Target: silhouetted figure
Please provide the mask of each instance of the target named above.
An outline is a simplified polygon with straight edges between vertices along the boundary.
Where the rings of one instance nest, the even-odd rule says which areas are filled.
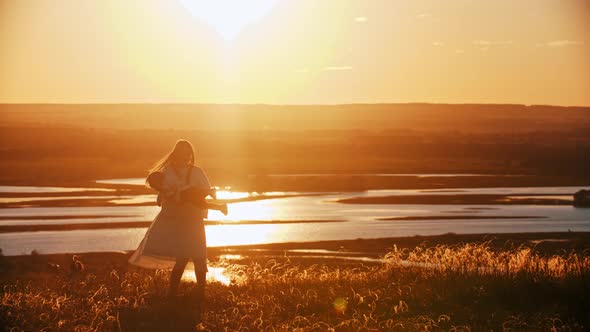
[[[197,292],[202,300],[204,295],[207,269],[206,258],[206,242],[204,222],[209,207],[220,207],[210,205],[205,202],[205,197],[214,195],[209,181],[204,171],[195,164],[194,150],[190,142],[183,140],[178,140],[172,151],[162,158],[150,172],[146,181],[151,186],[159,191],[159,201],[161,208],[136,251],[131,257],[129,262],[142,267],[155,269],[172,267],[168,294],[173,297],[176,293],[183,273],[189,260],[193,261],[197,285]]]

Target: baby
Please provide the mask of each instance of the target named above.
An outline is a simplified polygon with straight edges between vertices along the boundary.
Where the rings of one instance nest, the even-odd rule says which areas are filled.
[[[207,209],[221,211],[225,216],[228,213],[227,204],[216,204],[207,202],[205,198],[209,196],[215,199],[216,197],[215,189],[204,189],[192,188],[185,189],[180,192],[180,200],[183,201],[189,202],[199,207]],[[147,181],[150,187],[161,193],[164,176],[163,172],[155,172],[148,175]],[[158,205],[161,205],[161,198],[158,194]]]

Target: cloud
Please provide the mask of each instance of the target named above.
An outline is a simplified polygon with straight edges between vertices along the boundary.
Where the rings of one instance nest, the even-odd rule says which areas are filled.
[[[510,40],[502,41],[479,40],[474,40],[473,43],[474,45],[482,47],[501,46],[506,46],[513,45],[515,41]]]
[[[350,66],[330,66],[322,68],[324,69],[322,70],[326,71],[339,71],[352,70],[352,67]]]
[[[508,47],[513,45],[515,41],[509,40],[501,41],[479,40],[475,40],[471,42],[483,52],[487,52],[491,47]]]
[[[358,16],[360,17],[356,17],[354,20],[357,22],[366,22],[367,20],[367,18],[362,16]]]
[[[354,68],[351,66],[327,66],[320,69],[322,71],[344,71],[351,70]],[[318,68],[300,67],[296,67],[292,69],[292,72],[297,73],[303,73],[303,74],[318,70]]]
[[[554,40],[556,41],[552,41],[541,44],[537,44],[537,46],[544,46],[556,48],[557,47],[563,47],[581,45],[585,44],[581,41],[573,40]]]
[[[432,42],[432,45],[436,47],[444,46],[444,43],[443,43],[439,41],[436,41]]]
[[[420,13],[422,14],[418,14],[417,13],[416,18],[421,19],[427,18],[433,16],[429,13]]]

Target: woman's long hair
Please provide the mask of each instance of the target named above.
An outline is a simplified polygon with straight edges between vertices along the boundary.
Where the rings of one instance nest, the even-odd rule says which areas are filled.
[[[194,166],[195,162],[195,155],[193,145],[188,141],[183,139],[179,139],[175,144],[174,148],[157,162],[155,163],[153,167],[149,170],[148,177],[153,174],[160,171],[171,162],[180,149],[185,148],[190,149],[191,155],[189,164]],[[150,187],[149,184],[146,178],[146,186]]]

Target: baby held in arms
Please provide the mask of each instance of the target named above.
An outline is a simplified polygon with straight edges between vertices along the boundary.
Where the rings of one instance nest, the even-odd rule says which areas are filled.
[[[227,204],[215,204],[206,201],[206,197],[210,196],[215,199],[216,195],[215,189],[212,188],[208,189],[200,189],[192,187],[180,191],[180,200],[190,203],[202,208],[212,210],[216,210],[222,212],[225,216],[228,213]],[[148,176],[147,181],[150,187],[161,193],[164,176],[163,172],[154,172]],[[159,206],[161,197],[158,194],[158,204]]]

